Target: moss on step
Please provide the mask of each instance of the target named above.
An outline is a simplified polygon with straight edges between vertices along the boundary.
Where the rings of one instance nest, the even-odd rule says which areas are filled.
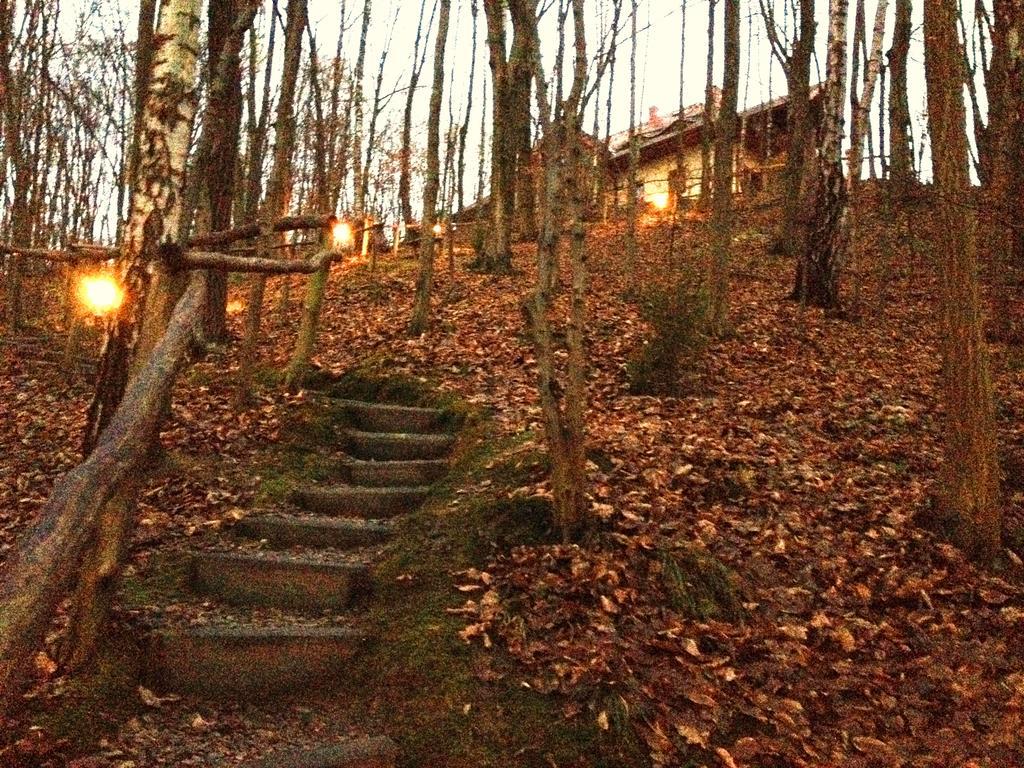
[[[436,486],[423,507],[399,520],[386,559],[375,567],[375,597],[368,606],[363,625],[379,641],[351,663],[344,689],[335,697],[333,707],[344,701],[342,717],[395,738],[401,749],[400,766],[441,765],[452,767],[582,765],[599,767],[645,765],[644,751],[629,738],[601,733],[588,718],[565,720],[560,698],[523,687],[514,667],[498,652],[467,645],[458,637],[465,620],[446,611],[463,603],[465,596],[453,589],[452,571],[484,567],[493,551],[554,540],[548,500],[508,495],[538,479],[546,463],[541,453],[524,445],[530,436],[496,439],[481,422],[462,434],[463,451],[450,474]]]

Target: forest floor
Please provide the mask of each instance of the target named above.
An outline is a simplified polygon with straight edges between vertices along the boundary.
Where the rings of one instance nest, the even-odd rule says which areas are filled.
[[[460,714],[477,739],[489,739],[494,728],[473,718],[518,711],[492,691],[503,688],[541,698],[584,754],[553,750],[517,765],[926,766],[1010,768],[1024,764],[1024,349],[991,345],[1004,473],[1006,556],[996,571],[982,572],[927,527],[941,457],[937,291],[925,209],[896,214],[878,203],[863,225],[857,275],[847,275],[848,298],[857,284],[861,311],[855,320],[831,319],[786,300],[793,265],[768,250],[775,211],[745,211],[739,217],[731,292],[734,335],[698,351],[686,389],[674,396],[631,395],[629,366],[653,331],[640,308],[652,288],[698,273],[705,240],[701,223],[687,220],[673,235],[668,220],[652,217],[641,226],[637,270],[627,270],[621,227],[598,224],[588,238],[592,279],[587,336],[592,362],[588,440],[592,503],[600,531],[582,547],[557,545],[542,536],[454,556],[436,587],[446,594],[429,618],[473,670],[464,687],[437,704]],[[486,417],[477,452],[432,514],[478,496],[529,510],[549,499],[532,348],[523,331],[520,303],[533,281],[532,248],[523,246],[511,277],[484,276],[462,269],[471,254],[460,250],[454,277],[439,263],[432,330],[417,340],[405,336],[415,276],[413,262],[383,263],[378,275],[348,269],[332,281],[316,362],[338,374],[360,366],[445,391]],[[231,405],[237,351],[232,347],[197,364],[180,382],[164,443],[174,460],[141,494],[131,572],[143,571],[151,557],[230,523],[261,500],[266,484],[250,467],[287,438],[309,395],[286,395],[268,374],[253,406],[238,414]],[[330,725],[308,707],[215,714],[194,701],[140,702],[129,671],[118,670],[122,693],[87,700],[93,733],[89,744],[77,744],[52,723],[75,689],[42,654],[30,712],[0,739],[0,765],[59,765],[87,751],[76,766],[216,765],[274,744],[300,742]],[[55,478],[74,465],[87,388],[13,350],[4,349],[0,393],[0,561],[39,510]],[[285,312],[269,311],[262,355],[269,368],[285,364],[297,322],[301,291],[297,280]],[[426,750],[421,765],[470,764]],[[395,722],[423,728],[426,721],[398,717]],[[130,641],[113,632],[112,648]]]

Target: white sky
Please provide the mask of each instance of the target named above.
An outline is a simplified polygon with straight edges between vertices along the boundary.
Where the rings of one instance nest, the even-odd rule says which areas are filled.
[[[678,109],[681,8],[677,0],[639,0],[637,19],[637,120],[645,120],[651,105],[669,113]],[[368,42],[364,91],[368,100],[372,97],[379,56],[390,35],[391,53],[385,67],[384,94],[407,85],[419,8],[419,0],[374,0]],[[742,0],[740,107],[750,107],[785,92],[784,73],[771,55],[756,0]],[[453,0],[451,28],[449,32],[446,85],[453,85],[455,120],[461,123],[471,57],[470,0]],[[687,0],[684,103],[702,102],[705,73],[708,0]],[[612,132],[629,126],[629,24],[630,0],[624,0],[613,99]],[[467,155],[467,193],[475,191],[476,161],[484,80],[488,78],[485,19],[480,8],[475,92]],[[914,38],[910,56],[910,104],[915,138],[919,142],[925,127],[923,68],[920,3],[914,3]],[[336,0],[309,0],[309,13],[322,58],[332,57],[337,39],[341,4]],[[812,65],[812,81],[823,79],[828,0],[816,0],[816,65]],[[353,62],[356,54],[363,0],[347,0],[348,27],[344,42],[344,55]],[[426,40],[428,55],[415,105],[415,119],[418,124],[426,119],[434,41],[432,33]],[[598,47],[598,18],[603,13],[610,20],[611,0],[587,0],[589,53],[594,56]],[[400,124],[405,93],[398,93],[380,119],[379,130]],[[547,16],[542,32],[545,58],[549,65],[554,53],[553,9]],[[69,29],[74,12],[98,0],[64,0],[62,14]],[[127,29],[134,30],[137,4],[130,1],[113,4],[126,18]],[[717,2],[718,26],[716,81],[721,77],[721,17],[724,0]],[[890,1],[883,51],[889,49],[892,32],[893,5]],[[865,0],[869,28],[874,16],[877,0]],[[418,129],[413,135],[422,145],[426,132]],[[592,110],[583,124],[589,131],[593,120]],[[603,113],[606,94],[604,86],[599,101]],[[441,114],[448,119],[448,93]],[[279,33],[277,51],[279,60],[283,37]],[[879,93],[876,87],[875,122]],[[280,0],[282,14],[287,0]],[[853,37],[852,17],[848,33]],[[266,30],[266,14],[261,19]]]

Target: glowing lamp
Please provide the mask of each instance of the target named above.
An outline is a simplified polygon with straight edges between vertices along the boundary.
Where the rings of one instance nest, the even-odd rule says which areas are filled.
[[[123,291],[112,276],[104,274],[85,276],[81,279],[79,286],[79,298],[91,314],[98,316],[114,314],[121,306],[124,299]]]
[[[659,193],[655,193],[650,196],[649,201],[652,205],[652,206],[658,210],[664,210],[668,208],[670,199],[669,198],[669,193],[665,192],[661,192]]]
[[[227,303],[226,308],[227,315],[236,315],[242,312],[244,308],[243,302],[237,299],[233,299]]]
[[[433,224],[433,233],[435,238],[439,238],[443,235],[443,230],[442,226],[440,222]]]
[[[353,247],[354,243],[354,235],[352,227],[348,222],[342,221],[337,221],[332,228],[332,236],[335,249],[348,249]]]

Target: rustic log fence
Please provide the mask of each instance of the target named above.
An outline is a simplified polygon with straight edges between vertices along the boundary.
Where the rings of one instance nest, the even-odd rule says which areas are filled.
[[[201,342],[203,309],[207,299],[207,281],[201,269],[281,275],[315,273],[343,255],[339,249],[323,250],[306,259],[279,259],[210,250],[264,235],[270,231],[284,232],[305,229],[330,229],[337,221],[333,215],[287,217],[268,225],[252,225],[193,237],[184,248],[165,244],[157,255],[170,270],[192,272],[186,288],[176,304],[163,334],[148,359],[129,383],[124,396],[93,449],[82,463],[58,479],[34,526],[22,535],[8,562],[0,570],[0,713],[12,710],[24,687],[34,654],[42,648],[45,634],[60,604],[80,577],[84,558],[101,559],[100,567],[86,569],[98,579],[113,581],[121,567],[116,546],[112,551],[103,540],[105,510],[122,503],[150,454],[178,374],[184,368],[191,348]],[[0,244],[0,253],[72,263],[104,261],[118,257],[117,250],[95,246],[77,246],[63,252]],[[85,626],[86,642],[94,641],[99,629],[94,612]]]

